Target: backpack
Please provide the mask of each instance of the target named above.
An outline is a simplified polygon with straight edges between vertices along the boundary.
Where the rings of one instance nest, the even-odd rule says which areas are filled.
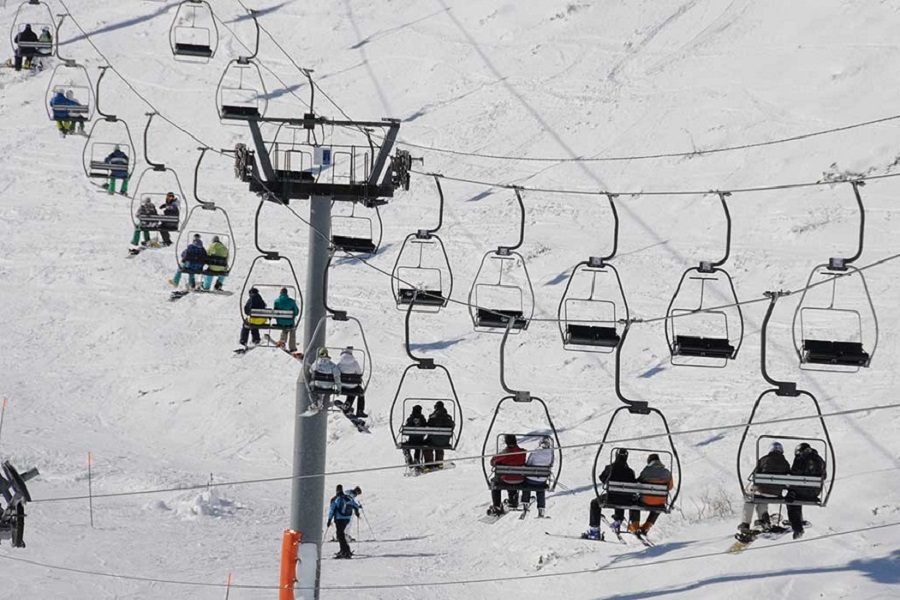
[[[351,517],[354,511],[353,507],[351,503],[352,501],[346,494],[339,496],[336,512],[338,514],[345,517]]]

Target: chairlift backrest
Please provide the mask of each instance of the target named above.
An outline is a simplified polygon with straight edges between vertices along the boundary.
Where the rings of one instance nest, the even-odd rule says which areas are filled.
[[[197,62],[208,62],[215,54],[219,41],[218,31],[215,21],[215,17],[211,7],[205,0],[184,0],[179,5],[172,22],[169,35],[170,45],[174,57],[178,60]]]

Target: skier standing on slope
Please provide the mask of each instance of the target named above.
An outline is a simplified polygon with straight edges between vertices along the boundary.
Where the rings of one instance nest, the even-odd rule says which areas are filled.
[[[803,442],[796,447],[794,460],[791,466],[790,474],[808,477],[818,477],[824,481],[827,474],[825,461],[809,443]],[[793,539],[799,539],[804,533],[802,505],[794,504],[789,504],[786,509],[793,532]],[[789,501],[797,500],[814,501],[818,500],[819,494],[818,489],[799,488],[790,490],[787,497]]]
[[[637,481],[634,471],[628,464],[628,451],[624,447],[616,450],[613,462],[607,465],[598,477],[599,481],[605,486],[610,482],[633,483]],[[581,537],[598,540],[602,539],[599,529],[602,513],[599,500],[595,497],[590,503],[589,524],[589,530]],[[604,492],[601,496],[604,503],[621,504],[625,505],[634,504],[630,494]],[[617,534],[625,517],[623,509],[615,507],[611,527]],[[635,511],[630,511],[630,521],[639,521],[639,515],[634,515]]]
[[[668,490],[672,489],[674,484],[671,472],[662,462],[658,454],[650,453],[647,459],[647,464],[638,477],[638,482],[659,485],[666,485]],[[646,534],[655,523],[661,511],[651,509],[644,524],[639,526],[640,511],[632,511],[632,516],[630,517],[629,532],[637,534]],[[643,494],[641,498],[641,503],[649,507],[664,507],[667,501],[667,497]]]
[[[492,458],[490,464],[494,467],[499,465],[515,467],[525,466],[526,460],[526,452],[518,446],[516,435],[508,434],[504,436],[505,448]],[[491,489],[492,505],[488,510],[488,514],[501,515],[505,512],[501,503],[501,489]],[[524,477],[520,475],[495,475],[494,484],[504,484],[519,485],[524,482]],[[508,498],[508,505],[512,510],[518,507],[518,490],[514,489],[507,490]]]
[[[331,503],[328,516],[327,527],[330,527],[333,520],[336,528],[336,536],[340,546],[340,550],[335,556],[335,558],[346,559],[352,558],[352,553],[349,545],[346,539],[345,531],[350,523],[351,519],[354,514],[359,518],[359,512],[363,507],[355,500],[362,493],[361,489],[358,485],[354,489],[344,493],[338,492]],[[341,490],[344,488],[337,486]]]
[[[783,453],[783,445],[776,441],[771,444],[769,452],[758,461],[753,473],[764,474],[786,474],[790,473],[791,468]],[[755,504],[746,500],[743,509],[743,519],[738,528],[742,535],[749,535],[751,530],[751,521],[755,507],[758,517],[757,523],[764,529],[771,527],[770,517],[768,513],[768,504],[764,503]],[[780,495],[781,489],[776,486],[754,485],[747,488],[745,498],[751,498],[755,495],[770,495],[774,498]]]
[[[526,462],[526,466],[536,466],[552,468],[555,458],[552,439],[548,436],[543,436],[539,443],[539,447],[529,453]],[[545,517],[547,477],[527,476],[524,481],[529,487],[534,489],[536,494],[536,501],[539,517]],[[527,505],[530,501],[532,489],[524,489],[522,496],[522,502]]]

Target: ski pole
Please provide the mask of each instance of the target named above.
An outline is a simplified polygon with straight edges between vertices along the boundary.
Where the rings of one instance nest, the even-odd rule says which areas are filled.
[[[377,536],[372,528],[368,519],[366,515],[365,511],[360,511],[363,516],[372,535],[373,540],[377,542]]]

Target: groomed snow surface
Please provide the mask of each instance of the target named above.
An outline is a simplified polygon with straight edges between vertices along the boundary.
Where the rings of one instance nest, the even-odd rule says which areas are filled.
[[[18,562],[169,580],[254,586],[277,586],[281,532],[289,524],[290,482],[284,481],[94,500],[92,528],[87,500],[45,502],[88,493],[87,456],[91,452],[94,494],[290,475],[297,362],[278,351],[259,349],[236,359],[240,290],[251,261],[255,197],[234,177],[230,160],[210,155],[200,174],[200,192],[229,210],[239,249],[227,296],[194,294],[170,304],[174,249],[151,250],[128,260],[131,200],[102,193],[81,171],[82,138],[60,139],[43,106],[52,70],[31,74],[0,70],[0,305],[5,315],[0,356],[0,393],[8,398],[0,454],[22,470],[37,465],[23,551],[0,546],[2,598],[223,598],[225,589],[110,578]],[[765,141],[885,117],[897,112],[899,5],[866,1],[654,0],[516,2],[512,0],[336,0],[280,2],[254,1],[262,23],[353,118],[401,117],[401,139],[426,146],[522,157],[609,157],[702,150]],[[684,472],[680,504],[652,530],[653,549],[551,537],[543,532],[577,535],[586,528],[595,445],[566,451],[559,489],[548,497],[549,520],[506,518],[491,526],[478,522],[490,499],[478,461],[460,461],[453,471],[411,479],[392,469],[327,477],[326,495],[338,484],[361,486],[370,527],[362,522],[355,561],[322,561],[322,598],[894,598],[900,596],[898,528],[865,529],[900,522],[900,411],[881,409],[828,420],[837,455],[836,482],[828,508],[805,510],[812,525],[801,543],[760,541],[740,556],[727,555],[742,500],[734,467],[741,430],[712,430],[676,438]],[[582,163],[503,161],[410,148],[429,171],[525,186],[623,192],[729,189],[897,171],[897,120],[777,145],[688,157]],[[250,141],[247,129],[218,124],[214,88],[228,60],[247,51],[220,25],[220,49],[208,66],[175,62],[167,45],[175,2],[68,0],[68,8],[115,67],[161,112],[216,149]],[[850,184],[735,194],[729,200],[735,227],[729,269],[740,299],[760,298],[765,290],[801,288],[814,265],[855,252],[858,218]],[[671,367],[662,322],[635,325],[622,352],[623,392],[664,410],[674,431],[742,423],[765,384],[758,371],[763,302],[744,306],[746,335],[738,359],[722,370]],[[619,268],[634,317],[660,317],[684,269],[721,255],[725,223],[715,195],[636,196],[620,195]],[[404,366],[403,313],[394,310],[388,278],[360,263],[343,259],[332,273],[330,301],[363,321],[376,366],[368,395],[372,436],[359,434],[340,416],[329,416],[329,472],[402,464],[389,434],[388,411]],[[596,443],[616,406],[612,356],[563,352],[555,322],[538,321],[507,344],[509,383],[546,399],[564,445]],[[770,326],[770,372],[816,394],[825,413],[897,402],[899,260],[866,271],[881,329],[872,367],[852,375],[800,371],[790,339],[797,295],[779,300]],[[522,249],[535,285],[537,317],[553,319],[571,266],[610,247],[613,222],[604,196],[525,192],[527,233]],[[497,400],[499,335],[474,333],[465,307],[454,303],[438,315],[413,315],[411,334],[420,351],[450,368],[463,404],[465,430],[457,456],[478,455]],[[454,298],[464,301],[483,253],[515,239],[518,214],[512,191],[447,181],[444,237],[455,273]],[[436,220],[437,195],[431,178],[414,175],[412,187],[383,209],[384,243],[371,265],[390,271],[405,235]],[[900,179],[887,178],[861,188],[868,215],[861,266],[898,252]],[[259,57],[291,90],[266,73],[271,115],[301,115],[309,93],[305,80],[265,36]],[[283,208],[268,205],[261,214],[261,244],[289,255],[305,283],[308,228]],[[189,195],[198,143],[157,118],[150,132],[150,158],[174,167]],[[127,120],[138,147],[147,107],[111,72],[104,82],[102,108]],[[63,55],[77,58],[95,78],[103,61],[68,21],[61,31]],[[254,29],[236,0],[215,0],[215,13],[250,46]],[[529,408],[513,407],[498,418],[497,430],[538,431],[547,427]],[[759,409],[763,419],[810,414],[808,403],[780,398]],[[628,417],[612,435],[619,438],[660,432],[653,419]],[[753,432],[819,436],[813,421]],[[232,588],[230,599],[274,598],[274,589]],[[11,0],[0,11],[0,23],[11,27],[17,5]],[[493,578],[510,580],[442,586],[416,584]],[[316,112],[338,118],[337,110],[317,94]]]

